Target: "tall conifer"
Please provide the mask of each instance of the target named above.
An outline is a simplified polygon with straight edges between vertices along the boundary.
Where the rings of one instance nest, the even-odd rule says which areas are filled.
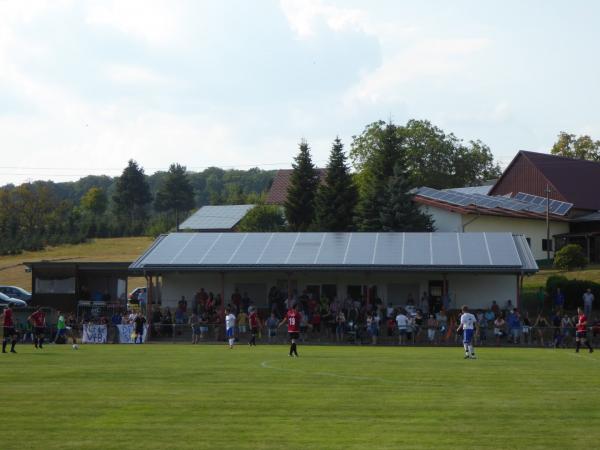
[[[315,197],[319,180],[319,175],[312,162],[308,143],[303,139],[299,146],[299,152],[292,165],[293,169],[290,179],[286,200],[284,204],[285,215],[290,229],[294,231],[307,231],[314,221]]]

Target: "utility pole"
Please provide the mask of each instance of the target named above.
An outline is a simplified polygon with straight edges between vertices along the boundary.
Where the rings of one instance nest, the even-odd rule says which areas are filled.
[[[547,262],[550,263],[550,233],[549,210],[549,195],[551,191],[551,190],[548,183],[545,190],[546,196],[546,236],[547,258]]]

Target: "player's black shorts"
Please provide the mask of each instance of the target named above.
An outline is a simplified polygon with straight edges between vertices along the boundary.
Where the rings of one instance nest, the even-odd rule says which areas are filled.
[[[44,333],[45,330],[44,327],[34,327],[34,333],[37,335],[45,334]]]
[[[16,329],[13,327],[6,327],[5,325],[4,330],[4,337],[13,336],[17,335]]]
[[[258,327],[252,327],[251,330],[251,334],[254,335],[258,335]]]
[[[299,333],[297,332],[289,332],[289,338],[292,339],[299,339]]]
[[[586,339],[587,335],[587,332],[585,331],[576,331],[576,338],[579,339]]]

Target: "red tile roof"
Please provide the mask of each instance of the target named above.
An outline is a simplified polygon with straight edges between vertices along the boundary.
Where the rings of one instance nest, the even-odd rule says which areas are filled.
[[[266,203],[269,204],[283,205],[287,197],[287,193],[290,182],[290,179],[293,169],[280,169],[275,176],[267,197]],[[326,169],[321,169],[317,168],[321,181],[324,180]]]
[[[558,195],[551,195],[552,198],[561,197],[566,201],[574,204],[575,209],[600,210],[600,163],[584,160],[527,151],[519,151],[490,192],[491,195],[502,193],[500,187],[518,159],[525,158],[549,182],[550,186],[556,190]]]

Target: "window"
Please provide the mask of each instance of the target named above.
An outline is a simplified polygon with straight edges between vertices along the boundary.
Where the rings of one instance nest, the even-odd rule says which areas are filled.
[[[552,239],[548,240],[549,239],[542,239],[542,250],[545,251],[553,251],[553,243]]]

